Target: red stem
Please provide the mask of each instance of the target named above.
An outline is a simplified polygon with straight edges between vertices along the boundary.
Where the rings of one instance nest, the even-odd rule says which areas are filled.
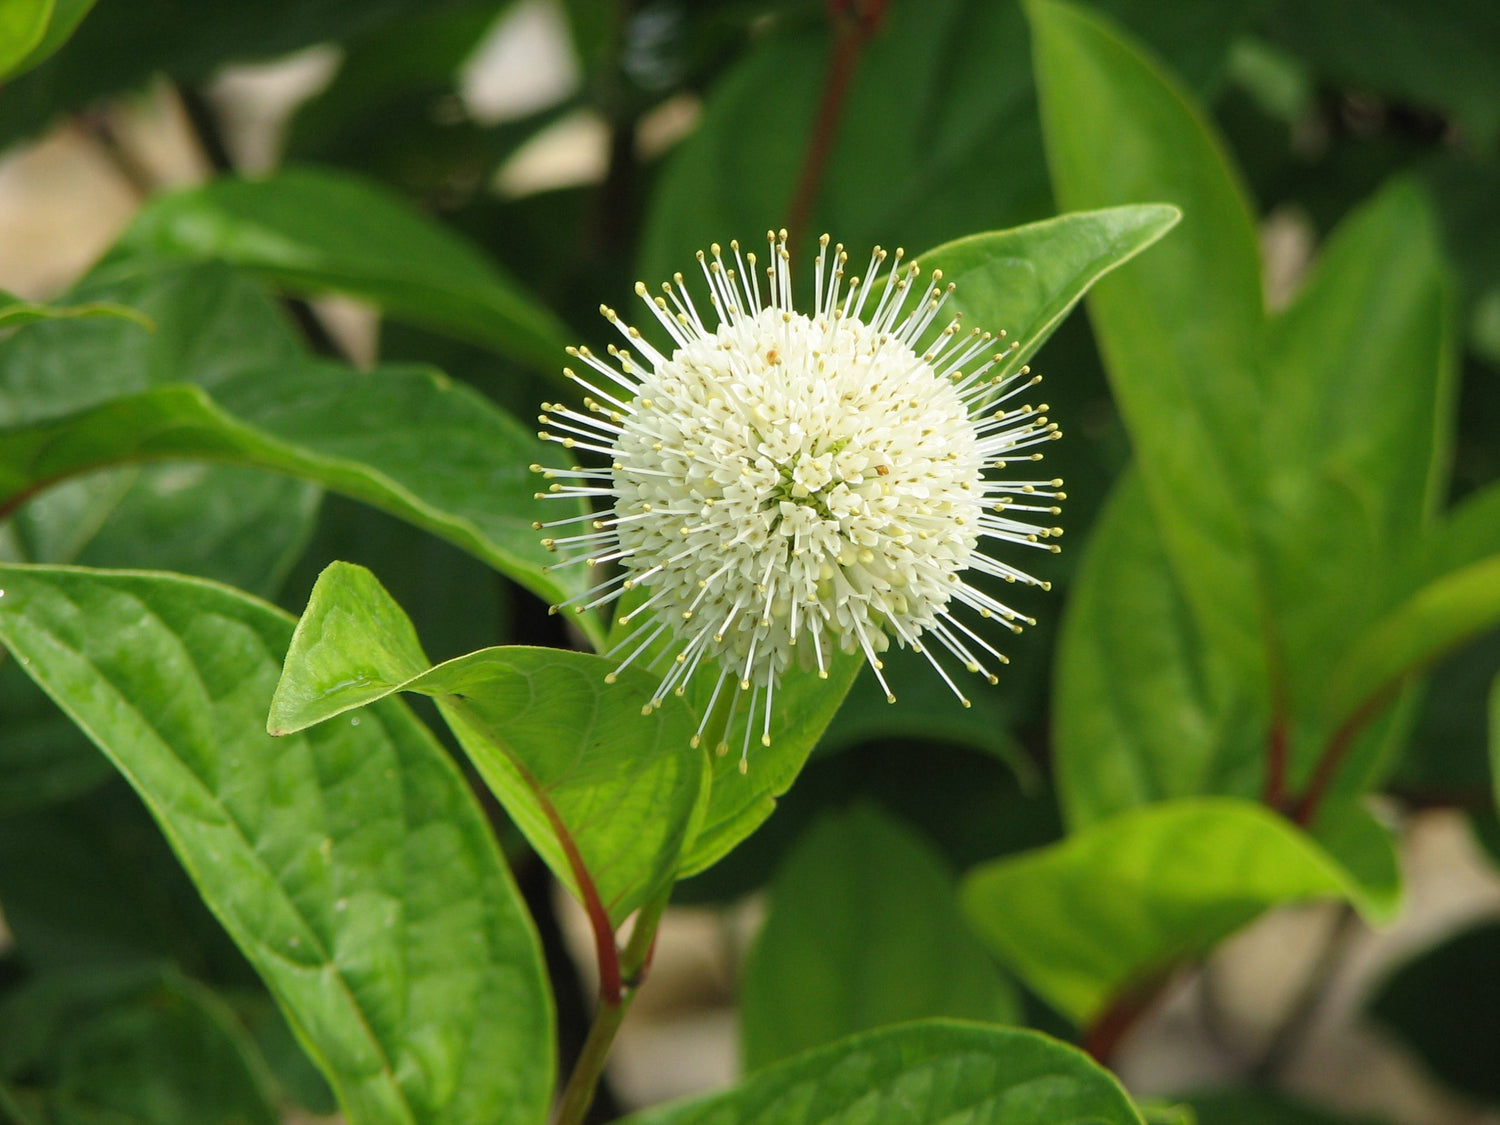
[[[795,246],[803,232],[811,214],[843,112],[850,82],[866,45],[883,21],[891,0],[828,0],[829,13],[835,28],[835,37],[813,130],[810,135],[802,166],[787,214],[789,241]]]
[[[1084,1050],[1102,1066],[1109,1066],[1120,1044],[1139,1019],[1151,1009],[1165,990],[1169,976],[1164,974],[1149,978],[1119,994],[1096,1020],[1087,1028],[1083,1043]]]
[[[1293,822],[1305,828],[1313,822],[1359,732],[1388,701],[1397,686],[1393,684],[1377,692],[1365,700],[1339,727],[1330,738],[1317,764],[1308,786],[1292,814]]]
[[[1290,740],[1288,727],[1284,717],[1278,716],[1272,720],[1267,736],[1266,776],[1263,797],[1263,803],[1275,811],[1284,811],[1287,800],[1287,776]]]

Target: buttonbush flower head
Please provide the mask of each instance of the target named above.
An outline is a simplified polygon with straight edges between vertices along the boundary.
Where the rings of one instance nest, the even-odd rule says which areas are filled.
[[[961,332],[957,317],[936,328],[950,292],[936,270],[922,287],[919,267],[876,247],[864,277],[846,276],[847,254],[823,236],[815,262],[810,312],[795,311],[785,231],[771,234],[764,282],[755,254],[717,246],[697,256],[707,287],[707,309],[695,300],[680,273],[654,297],[642,283],[635,288],[674,344],[667,355],[606,306],[600,311],[629,341],[602,357],[585,348],[568,349],[592,374],[565,373],[584,388],[583,410],[544,403],[541,437],[606,459],[601,468],[533,468],[555,481],[540,497],[597,498],[610,510],[536,525],[559,529],[543,542],[568,564],[614,568],[610,576],[566,605],[584,612],[637,590],[621,623],[633,625],[615,650],[620,670],[641,659],[666,667],[648,710],[704,674],[713,684],[695,744],[729,691],[721,754],[732,737],[740,743],[742,771],[754,732],[769,746],[773,701],[781,676],[795,663],[826,678],[832,651],[861,652],[892,702],[882,659],[892,639],[924,656],[965,707],[969,705],[949,667],[987,676],[1006,659],[982,633],[990,619],[1017,631],[1031,620],[970,581],[971,575],[1048,586],[988,551],[1052,546],[1061,480],[1011,479],[1009,469],[1041,459],[1035,447],[1061,435],[1041,406],[1013,402],[1038,381],[1025,366],[1007,372],[1007,350],[987,331]]]

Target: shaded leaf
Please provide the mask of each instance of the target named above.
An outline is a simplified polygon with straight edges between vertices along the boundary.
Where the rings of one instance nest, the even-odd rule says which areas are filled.
[[[1153,804],[1099,822],[1050,847],[983,865],[968,875],[961,894],[967,915],[982,935],[1028,985],[1076,1023],[1089,1024],[1120,993],[1208,949],[1270,907],[1311,898],[1346,898],[1371,918],[1389,918],[1398,892],[1395,857],[1389,836],[1354,806],[1330,806],[1326,848],[1259,804],[1225,798],[1199,798]]]
[[[42,320],[99,317],[114,317],[131,321],[148,330],[154,327],[150,319],[128,306],[106,301],[74,306],[59,306],[27,301],[0,291],[0,330],[19,327]]]
[[[32,979],[0,1003],[0,1017],[9,1033],[0,1072],[27,1075],[30,1085],[44,1087],[43,1101],[51,1115],[72,1125],[120,1125],[125,1122],[159,1125],[276,1125],[283,1119],[273,1097],[271,1077],[254,1043],[222,999],[204,987],[170,970],[139,969],[44,975]]]
[[[391,316],[454,334],[545,371],[561,371],[568,330],[481,252],[453,232],[416,211],[376,182],[329,170],[302,168],[282,171],[263,181],[220,179],[208,185],[151,201],[122,237],[115,254],[147,254],[173,259],[226,261],[251,270],[295,292],[341,291],[373,301]]]
[[[953,880],[941,859],[917,836],[872,806],[861,805],[820,819],[786,859],[771,886],[770,913],[745,962],[739,994],[742,1054],[749,1072],[859,1031],[926,1017],[957,1017],[998,1024],[1018,1021],[1018,999],[966,928],[959,913]]]
[[[125,774],[147,805],[208,904],[276,995],[302,1043],[329,1078],[351,1123],[540,1121],[549,1098],[553,1061],[551,1004],[534,933],[478,807],[446,755],[405,708],[382,702],[359,717],[276,742],[259,732],[293,628],[286,616],[233,590],[183,577],[64,568],[0,567],[0,640]]]
[[[943,1021],[925,1021],[864,1033],[771,1067],[724,1094],[638,1113],[626,1119],[628,1125],[717,1125],[773,1121],[781,1125],[847,1125],[878,1120],[884,1125],[981,1125],[1142,1125],[1142,1120],[1112,1076],[1076,1049],[1034,1032]]]
[[[552,649],[517,647],[485,649],[430,668],[409,619],[367,569],[336,562],[321,575],[297,630],[270,713],[269,727],[278,734],[299,730],[402,690],[432,696],[475,765],[520,829],[562,882],[588,906],[597,901],[616,925],[671,878],[702,816],[708,767],[703,752],[689,745],[696,720],[674,696],[647,717],[641,712],[655,685],[649,674],[628,668],[613,685],[604,678],[613,665],[598,656]]]
[[[1500,1106],[1500,1076],[1494,1065],[1493,1045],[1500,1034],[1500,980],[1493,969],[1500,954],[1500,922],[1487,921],[1452,935],[1400,965],[1377,989],[1369,1007],[1373,1014],[1440,1079],[1469,1097]]]

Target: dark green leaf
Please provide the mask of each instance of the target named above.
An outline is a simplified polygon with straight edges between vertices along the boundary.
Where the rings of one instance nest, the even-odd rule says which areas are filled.
[[[227,61],[265,59],[315,44],[350,39],[406,13],[440,6],[450,0],[218,0],[212,5],[183,5],[177,0],[136,0],[128,5],[104,4],[79,26],[71,42],[37,70],[8,85],[0,107],[0,146],[46,125],[53,116],[82,107],[105,96],[141,86],[159,72],[192,84],[202,83]],[[63,13],[77,23],[79,0],[58,0],[54,25]]]
[[[433,696],[471,759],[520,829],[561,880],[587,905],[597,900],[616,925],[670,880],[702,817],[708,766],[703,752],[689,745],[696,722],[689,709],[673,696],[647,717],[640,713],[656,684],[647,673],[628,668],[614,685],[605,680],[613,665],[598,656],[552,649],[515,647],[487,649],[431,667],[404,612],[366,569],[336,562],[321,575],[300,623],[270,712],[269,727],[278,733],[299,730],[402,690]]]
[[[1195,1112],[1197,1125],[1382,1125],[1378,1120],[1361,1116],[1356,1118],[1324,1111],[1290,1099],[1280,1094],[1259,1090],[1226,1090],[1194,1095],[1185,1099]]]
[[[1492,63],[1500,49],[1500,31],[1487,0],[1441,0],[1419,4],[1401,0],[1329,0],[1320,4],[1275,4],[1269,25],[1279,41],[1314,65],[1325,77],[1357,88],[1454,112],[1480,148],[1491,148],[1500,130],[1500,80]]]
[[[461,546],[547,599],[562,600],[579,590],[577,571],[546,572],[550,557],[532,526],[540,506],[533,500],[538,482],[527,466],[541,448],[533,436],[471,389],[432,371],[392,368],[362,374],[337,365],[300,361],[220,380],[210,391],[194,386],[166,386],[0,433],[0,497],[20,497],[63,478],[110,465],[175,458],[233,462],[303,477],[380,507]]]
[[[277,996],[303,1043],[329,1078],[351,1122],[532,1123],[544,1115],[552,1074],[552,1014],[536,938],[478,807],[444,752],[400,704],[386,701],[352,719],[277,741],[260,732],[292,628],[284,615],[235,591],[184,577],[44,567],[0,567],[0,639],[133,783],[210,906]]]
[[[172,382],[214,388],[253,370],[295,363],[302,353],[294,331],[254,283],[220,266],[151,270],[136,267],[96,271],[61,301],[65,305],[117,304],[137,310],[157,327],[150,333],[131,321],[112,318],[41,322],[0,341],[0,430],[50,423],[61,416]],[[163,465],[100,473],[50,489],[14,513],[0,558],[183,570],[268,594],[276,588],[308,535],[320,492],[310,485],[230,467]],[[26,498],[11,495],[11,506]]]
[[[740,992],[741,1047],[747,1070],[751,1071],[853,1033],[924,1017],[958,1017],[993,1023],[1017,1022],[1017,998],[966,928],[958,910],[953,879],[942,861],[921,839],[870,805],[861,805],[820,820],[787,858],[771,887],[770,913],[746,961]]]
[[[1347,898],[1372,918],[1389,918],[1398,892],[1395,857],[1389,836],[1353,806],[1334,806],[1329,850],[1259,804],[1225,798],[1197,798],[1149,805],[1099,822],[1050,847],[983,865],[967,877],[962,894],[965,911],[984,937],[1031,987],[1076,1023],[1089,1024],[1120,993],[1208,949],[1271,906],[1312,898]]]
[[[1500,1074],[1495,1067],[1493,1045],[1500,1034],[1500,977],[1493,971],[1500,954],[1500,923],[1489,921],[1451,936],[1400,966],[1379,988],[1371,1002],[1371,1011],[1442,1080],[1471,1097],[1500,1106]]]
[[[1059,793],[1068,821],[1076,829],[1139,804],[1209,793],[1254,797],[1260,790],[1266,723],[1264,708],[1241,694],[1242,688],[1213,648],[1206,644],[1171,569],[1137,473],[1122,476],[1094,529],[1072,587],[1057,656],[1053,725]]]
[[[769,1068],[725,1094],[632,1115],[626,1125],[736,1125],[770,1121],[782,1125],[843,1125],[876,1121],[887,1125],[1067,1125],[1142,1125],[1142,1120],[1112,1076],[1075,1049],[1034,1032],[943,1021],[926,1021],[865,1033]]]
[[[1265,675],[1243,490],[1259,475],[1258,426],[1261,397],[1255,354],[1263,320],[1258,255],[1249,205],[1217,137],[1185,93],[1147,57],[1082,8],[1038,0],[1028,4],[1045,139],[1058,204],[1068,210],[1147,202],[1174,203],[1185,215],[1179,229],[1148,258],[1100,282],[1089,299],[1091,317],[1116,395],[1130,430],[1146,492],[1169,556],[1206,637],[1224,652],[1252,692]]]
[[[1027,78],[1023,29],[1015,6],[976,0],[928,0],[919,4],[892,4],[881,32],[871,41],[853,78],[807,236],[827,230],[861,258],[871,243],[929,245],[968,233],[1037,218],[1048,211],[1045,179]],[[812,128],[831,45],[822,26],[802,24],[797,31],[765,37],[714,84],[698,129],[670,159],[650,203],[638,268],[649,283],[689,269],[694,251],[734,237],[749,243],[785,221]]]
[[[170,970],[107,970],[36,977],[5,1000],[0,1015],[11,1039],[0,1071],[25,1071],[34,1085],[38,1077],[46,1080],[45,1102],[52,1116],[71,1125],[276,1125],[282,1119],[274,1100],[271,1077],[255,1045],[224,1001],[206,988]]]
[[[460,336],[544,371],[560,371],[568,330],[477,249],[373,182],[334,171],[305,168],[283,171],[264,181],[221,179],[206,186],[151,201],[123,237],[115,253],[157,255],[170,259],[226,261],[254,271],[295,292],[341,291],[372,300],[389,315]]]

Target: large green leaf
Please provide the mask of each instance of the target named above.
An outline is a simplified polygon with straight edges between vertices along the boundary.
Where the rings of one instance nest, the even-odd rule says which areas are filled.
[[[389,315],[460,336],[544,371],[560,371],[568,338],[566,327],[475,247],[371,181],[328,170],[305,168],[284,171],[261,181],[226,179],[150,202],[122,238],[116,253],[160,255],[170,259],[221,260],[248,268],[296,292],[341,291],[372,300]]]
[[[1500,555],[1500,482],[1496,482],[1473,493],[1453,508],[1437,529],[1424,540],[1425,554],[1422,571],[1426,579],[1435,579],[1492,555]]]
[[[117,765],[145,801],[208,904],[276,995],[305,1048],[328,1076],[351,1123],[537,1123],[545,1113],[553,1069],[552,1012],[537,940],[478,806],[446,754],[404,707],[392,701],[301,735],[274,741],[261,729],[293,627],[285,615],[236,591],[179,576],[46,567],[0,567],[0,641]]]
[[[8,1031],[0,1053],[0,1077],[25,1078],[26,1086],[42,1088],[42,1104],[57,1121],[80,1125],[275,1125],[283,1119],[274,1099],[271,1076],[253,1041],[222,999],[208,989],[167,968],[45,974],[31,979],[0,1003],[0,1020]]]
[[[772,884],[769,916],[746,960],[740,992],[741,1043],[746,1069],[753,1070],[856,1032],[924,1017],[957,1017],[993,1023],[1015,1023],[1019,1011],[1014,993],[967,929],[958,910],[952,875],[928,844],[871,805],[861,805],[820,820],[787,858]]]
[[[599,905],[615,925],[671,879],[702,817],[709,768],[704,753],[689,744],[696,722],[689,709],[673,696],[647,717],[641,712],[655,685],[648,674],[628,668],[613,685],[605,680],[613,664],[595,655],[551,649],[518,647],[485,649],[431,668],[409,619],[368,570],[336,562],[319,578],[296,633],[270,713],[269,727],[278,734],[298,730],[403,690],[432,696],[491,789],[555,874],[588,906]]]
[[[1329,806],[1318,842],[1258,804],[1226,798],[1199,798],[1154,804],[1096,823],[1053,846],[980,866],[967,877],[962,893],[966,912],[979,931],[1030,986],[1071,1019],[1085,1025],[1099,1016],[1116,996],[1203,952],[1271,906],[1317,897],[1347,898],[1373,919],[1389,918],[1395,907],[1398,875],[1390,836],[1355,805]]]
[[[189,385],[164,386],[0,433],[0,500],[27,495],[59,480],[106,466],[174,458],[232,462],[299,476],[376,505],[461,546],[549,600],[563,600],[582,588],[577,570],[546,571],[551,558],[531,525],[538,513],[530,462],[541,451],[538,439],[471,389],[431,371],[391,367],[364,374],[333,364],[299,361],[245,372],[217,382],[211,390]]]
[[[1172,79],[1091,13],[1050,0],[1028,3],[1044,133],[1057,203],[1066,210],[1149,202],[1174,203],[1185,215],[1179,229],[1146,261],[1129,266],[1097,285],[1089,300],[1091,319],[1133,443],[1146,492],[1174,569],[1209,641],[1222,649],[1252,689],[1265,675],[1245,498],[1260,472],[1258,422],[1263,398],[1255,357],[1263,319],[1258,256],[1250,209],[1229,161],[1202,113]]]
[[[1444,270],[1433,220],[1415,189],[1398,183],[1361,208],[1334,233],[1298,297],[1270,326],[1265,356],[1267,408],[1262,424],[1265,446],[1264,498],[1254,515],[1263,558],[1262,579],[1285,702],[1293,716],[1292,774],[1305,773],[1332,731],[1317,722],[1316,701],[1348,638],[1375,620],[1405,593],[1412,558],[1446,486],[1453,384],[1446,350],[1447,306]]]
[[[779,1125],[849,1125],[877,1121],[885,1125],[1142,1125],[1142,1120],[1112,1076],[1075,1049],[1034,1032],[943,1021],[923,1021],[862,1034],[769,1068],[724,1094],[638,1113],[625,1120],[628,1125],[746,1125],[775,1122]]]
[[[1266,723],[1264,707],[1248,697],[1212,646],[1206,644],[1171,568],[1137,473],[1122,476],[1093,530],[1072,585],[1057,655],[1052,721],[1059,795],[1069,824],[1076,829],[1136,805],[1208,792],[1251,798],[1260,791]]]
[[[5,717],[0,729],[0,817],[68,798],[91,789],[110,775],[112,769],[74,725],[41,693],[15,662],[0,655],[0,714]]]

